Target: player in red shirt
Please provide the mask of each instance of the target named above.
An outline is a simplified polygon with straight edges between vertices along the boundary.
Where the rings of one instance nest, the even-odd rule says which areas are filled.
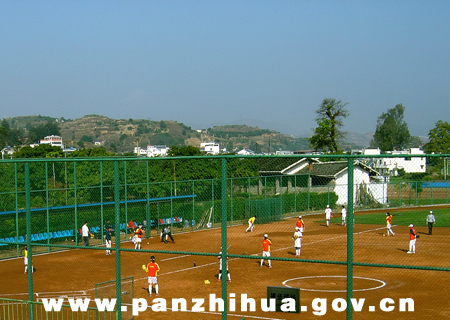
[[[155,262],[155,257],[151,255],[151,262],[147,265],[148,273],[149,293],[150,297],[152,294],[152,286],[154,283],[155,287],[155,291],[156,295],[159,295],[159,288],[157,280],[157,274],[160,269],[159,265]]]
[[[141,249],[141,247],[142,237],[144,233],[142,229],[142,225],[138,225],[140,226],[135,230],[135,249]]]
[[[270,257],[270,250],[272,243],[267,234],[264,234],[263,247],[263,257]],[[272,268],[270,259],[268,259],[268,264],[269,268]],[[264,263],[264,259],[261,259],[260,267],[262,267]]]
[[[418,237],[417,233],[412,224],[410,224],[409,227],[410,228],[409,233],[410,236],[409,251],[406,253],[410,254],[415,253],[415,249],[416,239]]]

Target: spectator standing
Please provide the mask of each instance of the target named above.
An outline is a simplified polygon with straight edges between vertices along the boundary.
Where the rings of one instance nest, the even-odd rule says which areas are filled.
[[[433,213],[433,211],[430,211],[429,215],[428,215],[426,220],[427,222],[428,227],[429,235],[432,235],[432,230],[433,226],[435,223],[436,222],[435,217]]]
[[[89,230],[88,223],[86,220],[84,224],[82,227],[82,237],[84,242],[84,246],[88,246],[89,244]]]

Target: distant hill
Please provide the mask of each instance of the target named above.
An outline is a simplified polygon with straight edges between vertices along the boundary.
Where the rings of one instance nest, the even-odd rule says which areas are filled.
[[[374,133],[372,132],[363,134],[352,132],[347,132],[347,133],[344,140],[342,144],[346,149],[357,149],[368,148],[370,144],[370,142],[373,138]]]
[[[179,146],[190,145],[198,147],[200,143],[213,141],[218,143],[229,152],[246,148],[253,150],[257,153],[264,152],[274,152],[278,150],[288,150],[295,151],[309,149],[309,144],[306,138],[298,138],[267,129],[242,125],[235,125],[217,126],[200,130],[194,130],[190,127],[175,121],[153,121],[142,119],[121,119],[117,120],[99,115],[91,114],[75,120],[62,118],[54,118],[40,115],[15,117],[5,119],[10,123],[11,127],[27,129],[51,121],[55,121],[59,123],[64,144],[68,147],[86,147],[103,146],[109,151],[120,153],[131,153],[137,145],[144,149],[148,145],[156,145]]]

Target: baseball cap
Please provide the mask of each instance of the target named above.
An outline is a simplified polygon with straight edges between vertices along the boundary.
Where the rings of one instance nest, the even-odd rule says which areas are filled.
[[[301,219],[302,217],[300,214],[299,218]]]
[[[410,228],[414,227],[413,224],[410,224],[409,227]]]
[[[267,238],[268,238],[268,234],[264,234],[264,237]]]

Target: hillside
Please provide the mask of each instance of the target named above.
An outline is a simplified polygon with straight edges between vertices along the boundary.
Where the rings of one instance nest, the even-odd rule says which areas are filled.
[[[62,118],[54,118],[43,116],[25,116],[4,119],[10,123],[11,127],[25,129],[52,121],[58,122],[64,144],[68,147],[85,147],[104,146],[107,150],[119,153],[131,153],[138,144],[142,149],[149,145],[156,145],[179,146],[190,145],[198,147],[201,142],[215,141],[228,151],[239,150],[243,148],[248,148],[258,153],[263,152],[273,152],[279,150],[290,150],[294,151],[308,149],[309,145],[305,138],[297,138],[274,131],[243,125],[236,125],[218,126],[198,131],[176,121],[154,121],[142,119],[122,119],[116,120],[104,116],[92,114],[74,120]]]

